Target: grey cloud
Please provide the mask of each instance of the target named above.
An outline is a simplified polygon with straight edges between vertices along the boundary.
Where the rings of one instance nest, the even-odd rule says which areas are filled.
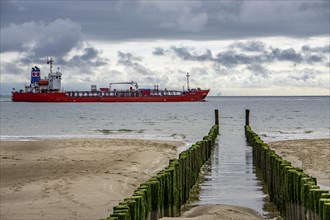
[[[306,52],[310,52],[325,53],[330,53],[330,45],[328,45],[321,47],[310,47],[309,45],[305,45],[301,47],[302,51]]]
[[[320,71],[310,68],[305,68],[300,70],[294,69],[290,70],[290,69],[284,71],[288,74],[283,74],[283,72],[273,72],[272,84],[278,86],[285,87],[289,86],[298,87],[308,87],[323,88],[328,89],[329,84],[328,84],[327,80],[324,80],[324,76],[325,76],[329,73],[321,71]]]
[[[65,58],[57,56],[50,56],[54,59],[55,66],[61,66],[61,68],[77,68],[79,74],[86,74],[91,75],[95,73],[95,68],[108,64],[109,60],[101,56],[101,52],[90,46],[81,48],[83,54],[79,55],[75,55],[70,58]],[[31,54],[27,54],[21,53],[17,58],[13,60],[9,63],[1,64],[1,70],[2,74],[20,74],[25,73],[25,70],[21,71],[23,70],[18,66],[30,66],[46,64],[47,60],[47,56],[42,57]],[[49,70],[43,69],[42,70],[43,74]]]
[[[138,1],[141,5],[142,10],[146,12],[150,12],[158,14],[159,19],[160,18],[158,27],[165,30],[175,30],[179,32],[196,33],[204,29],[207,23],[207,18],[208,20],[207,13],[203,10],[201,10],[202,3],[199,1],[173,1],[169,4],[168,2],[160,1]],[[163,18],[167,15],[166,19]]]
[[[56,65],[60,65],[63,67],[75,67],[80,69],[79,72],[88,71],[91,75],[93,67],[99,67],[108,63],[108,59],[102,57],[102,52],[93,47],[91,44],[83,40],[81,31],[81,27],[79,24],[68,19],[58,19],[49,23],[41,22],[29,22],[18,25],[14,24],[1,28],[1,53],[14,51],[18,53],[17,58],[12,61],[13,66],[18,64],[26,66],[26,65],[45,64],[48,56],[53,57]],[[6,74],[13,73],[13,71],[5,71]],[[9,69],[8,66],[4,69]]]
[[[130,67],[131,66],[133,66],[137,64],[135,61],[141,61],[141,58],[133,56],[131,53],[124,53],[120,51],[118,51],[117,54],[119,58],[118,63],[119,64]]]
[[[311,51],[312,49],[309,45],[305,45],[304,46],[303,45],[301,49],[303,50],[301,51]]]
[[[44,22],[29,22],[18,25],[12,24],[6,27],[1,28],[1,52],[14,51],[20,52],[25,51],[29,52],[31,54],[37,54],[40,56],[46,56],[50,54],[56,56],[62,56],[81,43],[82,39],[81,29],[80,25],[68,19],[58,19],[46,25]]]
[[[295,50],[291,48],[282,50],[278,48],[272,48],[270,53],[267,54],[269,61],[277,60],[282,61],[290,61],[296,63],[300,63],[305,62],[310,64],[323,62],[325,58],[323,54],[322,55],[323,52],[316,54],[304,53],[304,52],[308,52],[314,50],[320,50],[318,49],[313,49],[308,46],[303,46],[302,50],[303,50],[303,53],[296,51]],[[322,50],[325,48],[321,48]]]
[[[185,61],[194,61],[203,62],[207,61],[211,62],[228,67],[233,67],[239,65],[253,65],[248,68],[255,68],[262,64],[267,63],[271,63],[277,61],[285,61],[295,63],[307,63],[311,64],[320,63],[324,62],[326,59],[325,54],[321,53],[312,54],[305,50],[319,50],[319,48],[311,48],[307,46],[304,46],[304,51],[297,51],[292,48],[287,49],[273,48],[268,48],[261,42],[254,41],[250,41],[246,43],[239,42],[232,44],[228,47],[229,49],[223,51],[213,56],[211,50],[207,49],[202,52],[197,52],[195,48],[191,48],[183,46],[179,47],[175,46],[172,46],[168,49],[160,48],[156,48],[153,52],[154,55],[160,55],[164,56],[173,54],[177,57]],[[241,52],[236,51],[235,48],[242,48]],[[247,52],[258,52],[251,54],[245,52]],[[217,65],[214,67],[218,69]],[[324,50],[323,46],[321,49]]]
[[[245,7],[245,5],[244,1],[236,0],[238,1],[232,1],[224,2],[226,1],[210,2],[209,4],[205,4],[207,8],[210,15],[215,14],[215,16],[216,20],[221,21],[229,21],[231,20],[238,21],[239,18]]]
[[[255,63],[250,65],[249,66],[248,64],[247,69],[250,71],[255,75],[260,75],[265,78],[267,79],[271,78],[269,76],[269,72],[265,67],[260,64]]]
[[[240,1],[227,2],[221,1],[134,1],[99,1],[91,3],[91,1],[49,1],[1,1],[1,30],[11,24],[18,24],[27,21],[39,21],[50,22],[59,18],[68,18],[80,24],[86,34],[90,39],[111,40],[162,39],[191,39],[195,40],[232,39],[267,36],[285,36],[304,37],[329,34],[329,2],[312,3],[306,2],[294,4],[289,1],[270,2]]]
[[[310,80],[315,79],[316,75],[313,70],[304,70],[304,72],[303,72],[298,75],[292,75],[288,77],[291,79],[292,79],[296,81],[300,81],[305,82]]]
[[[208,75],[209,71],[208,72],[208,68],[204,68],[203,66],[203,68],[197,67],[193,68],[192,67],[192,72],[194,76],[203,76]],[[190,80],[194,80],[193,78]]]
[[[130,53],[126,53],[119,51],[118,50],[117,54],[119,58],[118,60],[118,64],[120,64],[124,66],[135,74],[146,75],[152,76],[153,75],[152,71],[148,69],[145,65],[141,64],[142,58],[135,56],[134,55]]]
[[[210,50],[209,49],[201,53],[194,51],[194,49],[192,48],[184,47],[180,47],[172,46],[171,49],[175,54],[175,55],[184,60],[204,61],[206,61],[212,60],[212,54]]]
[[[86,60],[95,58],[95,56],[96,58],[98,54],[98,50],[96,50],[96,49],[92,47],[89,47],[84,49],[84,54],[82,55],[82,59]]]
[[[218,53],[215,59],[216,62],[223,65],[230,67],[242,64],[248,64],[254,62],[255,62],[256,57],[247,55],[241,53],[239,54],[234,51],[226,51],[224,52]]]
[[[296,52],[294,49],[290,48],[291,49],[286,49],[282,50],[278,48],[271,48],[271,52],[267,55],[269,55],[269,59],[271,60],[276,59],[274,60],[285,61],[289,61],[297,63],[299,63],[303,61],[303,58],[301,54]]]
[[[34,53],[40,56],[46,56],[50,54],[54,56],[63,56],[73,49],[77,47],[81,44],[82,40],[81,31],[81,27],[76,23],[69,20],[56,20],[41,30],[38,34],[40,36],[37,40],[37,44],[36,44],[31,48]]]
[[[92,47],[87,47],[83,49],[83,54],[81,55],[76,55],[74,56],[70,59],[66,61],[67,65],[72,66],[74,66],[86,69],[91,69],[88,67],[97,67],[106,65],[108,63],[108,59],[104,58],[101,57],[100,53],[101,52],[96,49]]]
[[[222,65],[221,65],[218,63],[213,63],[212,65],[212,69],[214,70],[216,74],[223,75],[223,76],[232,74],[232,71],[228,70],[230,69],[226,67]]]
[[[33,42],[36,37],[38,37],[38,34],[40,30],[39,26],[40,26],[44,25],[40,21],[39,23],[33,22],[28,22],[20,25],[12,24],[8,26],[1,28],[1,43],[0,47],[1,53],[5,52],[22,51],[26,50]]]
[[[164,55],[165,55],[165,50],[164,49],[160,47],[156,47],[155,49],[154,47],[154,50],[152,54],[157,56]]]
[[[230,50],[218,53],[215,58],[213,57],[212,52],[208,49],[202,53],[200,53],[196,52],[194,48],[182,47],[177,47],[173,46],[170,48],[175,54],[175,55],[183,60],[196,61],[202,62],[207,61],[209,61],[224,65],[224,66],[231,67],[241,64],[247,64],[255,62],[260,60],[260,56],[255,56],[247,55],[242,53],[238,53],[234,50]]]
[[[74,55],[73,57],[64,59],[63,57],[53,56],[51,56],[53,59],[56,66],[60,66],[63,68],[79,68],[78,72],[90,75],[95,73],[95,68],[108,64],[109,60],[105,58],[102,57],[99,51],[94,48],[90,47],[86,47],[88,48],[82,49],[82,54],[80,55]],[[18,63],[24,65],[46,64],[47,60],[47,57],[20,56],[20,57],[13,61],[13,63]],[[90,54],[93,53],[95,54]]]
[[[192,13],[185,15],[183,17],[183,15],[177,20],[175,29],[180,30],[178,31],[191,32],[198,33],[203,30],[206,26],[207,22],[207,14],[205,13],[201,13],[193,14]]]
[[[25,70],[21,68],[21,65],[17,65],[17,63],[5,62],[2,61],[1,64],[1,74],[9,74],[18,75],[23,73],[24,71]]]
[[[302,11],[306,11],[313,10],[320,12],[325,12],[329,10],[329,1],[325,0],[317,1],[311,2],[313,1],[308,2],[304,2],[299,5],[298,10]]]
[[[305,59],[307,63],[313,64],[314,63],[322,62],[324,59],[324,57],[319,55],[306,55]]]
[[[266,45],[263,42],[259,41],[251,40],[253,41],[248,41],[244,43],[245,42],[236,42],[229,46],[232,48],[237,48],[241,49],[245,51],[249,51],[254,52],[252,51],[259,52],[264,51],[266,49]]]

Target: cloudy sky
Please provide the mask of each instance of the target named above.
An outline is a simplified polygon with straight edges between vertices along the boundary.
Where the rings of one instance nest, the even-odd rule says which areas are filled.
[[[67,0],[45,1],[37,0],[1,0],[1,94],[9,94],[13,86],[17,89],[23,88],[29,81],[31,67],[37,65],[44,76],[48,74],[49,68],[46,63],[47,56],[52,56],[63,75],[62,85],[65,90],[90,89],[90,84],[95,84],[99,87],[107,87],[109,82],[128,81],[137,81],[140,87],[151,88],[157,83],[161,88],[174,89],[182,89],[186,82],[185,73],[190,72],[190,87],[211,88],[211,95],[329,95],[330,44],[329,39],[329,1],[302,0],[282,1],[206,1],[202,0],[182,1],[169,0],[161,1],[142,0],[130,1],[115,0],[109,1]]]

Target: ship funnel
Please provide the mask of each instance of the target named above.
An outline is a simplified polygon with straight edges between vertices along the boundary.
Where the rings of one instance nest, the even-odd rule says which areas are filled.
[[[34,67],[32,67],[31,72],[31,84],[35,84],[39,82],[40,78],[40,69],[36,66]]]

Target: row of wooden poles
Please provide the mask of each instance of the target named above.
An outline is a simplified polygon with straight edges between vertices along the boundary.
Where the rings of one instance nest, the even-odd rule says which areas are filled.
[[[190,191],[196,182],[202,166],[211,157],[211,153],[214,147],[216,138],[219,132],[219,121],[218,110],[215,110],[215,123],[210,130],[207,136],[203,137],[203,140],[197,142],[188,149],[180,153],[178,159],[174,159],[170,160],[169,164],[165,169],[161,171],[144,183],[141,184],[131,197],[125,199],[113,208],[113,213],[106,220],[129,220],[158,219],[162,217],[174,217],[180,215],[181,206],[185,204],[188,200]]]
[[[290,162],[286,161],[273,150],[254,132],[252,130],[249,124],[249,115],[250,111],[246,109],[246,117],[245,134],[248,142],[253,148],[253,159],[257,169],[267,187],[271,202],[275,204],[283,217],[286,219],[300,219],[323,220],[330,220],[330,195],[328,190],[323,190],[318,186],[315,178],[304,173],[302,169],[292,166]]]

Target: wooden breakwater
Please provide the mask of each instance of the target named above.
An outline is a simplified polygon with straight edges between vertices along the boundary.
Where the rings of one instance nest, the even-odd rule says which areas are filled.
[[[180,153],[178,159],[174,159],[170,160],[169,165],[164,169],[144,183],[141,184],[131,197],[125,199],[113,208],[113,213],[106,220],[131,220],[158,219],[162,217],[174,217],[180,215],[181,206],[185,204],[189,197],[190,191],[196,182],[202,166],[210,157],[215,144],[215,140],[219,132],[219,123],[218,110],[215,110],[215,123],[210,130],[207,136],[204,137],[203,140],[197,142],[188,149]]]
[[[270,199],[277,207],[281,214],[286,219],[330,220],[330,195],[328,190],[323,190],[318,186],[315,178],[304,173],[302,169],[292,166],[290,162],[286,161],[267,145],[251,128],[249,124],[249,110],[246,110],[246,117],[245,134],[248,142],[253,148],[253,160],[267,188]]]

